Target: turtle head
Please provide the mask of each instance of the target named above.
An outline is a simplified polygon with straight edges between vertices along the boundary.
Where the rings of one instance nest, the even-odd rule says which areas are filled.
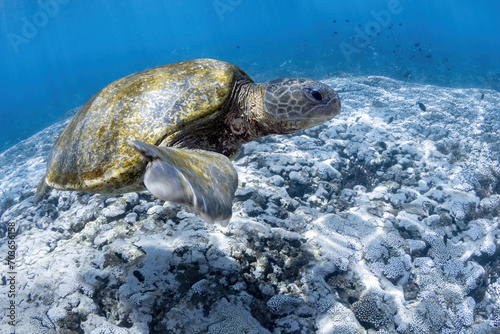
[[[328,86],[320,82],[311,79],[297,78],[286,78],[269,81],[263,84],[264,88],[264,115],[263,120],[270,133],[281,134],[293,133],[298,131],[324,123],[340,113],[341,106],[339,97],[335,91]]]

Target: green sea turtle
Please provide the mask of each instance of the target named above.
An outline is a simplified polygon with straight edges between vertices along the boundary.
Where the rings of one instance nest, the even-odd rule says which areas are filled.
[[[114,194],[148,189],[155,196],[164,200],[189,206],[208,221],[219,220],[225,227],[232,214],[232,202],[237,186],[237,173],[229,159],[237,156],[243,144],[269,134],[288,134],[328,121],[340,112],[340,102],[337,93],[326,85],[311,79],[295,78],[277,79],[258,85],[241,69],[229,63],[210,59],[195,59],[148,69],[114,81],[92,97],[73,117],[53,146],[48,158],[47,172],[40,182],[34,200],[37,204],[52,189]]]

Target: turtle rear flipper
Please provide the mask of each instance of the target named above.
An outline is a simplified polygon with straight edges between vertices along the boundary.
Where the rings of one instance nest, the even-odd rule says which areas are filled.
[[[45,176],[40,180],[40,181],[37,187],[37,189],[34,198],[34,203],[35,205],[39,203],[52,189],[52,187],[51,187],[46,183]]]
[[[229,159],[223,155],[218,153],[199,150],[182,149],[170,147],[160,147],[135,141],[129,144],[150,162],[144,176],[144,183],[147,189],[155,196],[163,200],[178,204],[187,205],[197,212],[207,221],[212,222],[218,219],[222,226],[227,226],[232,214],[232,202],[238,183],[237,173]]]

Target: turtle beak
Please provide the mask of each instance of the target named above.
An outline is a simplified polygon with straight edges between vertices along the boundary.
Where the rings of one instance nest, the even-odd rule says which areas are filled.
[[[341,110],[341,104],[339,95],[327,85],[318,82],[317,84],[304,90],[306,97],[309,101],[308,107],[304,108],[301,114],[296,116],[297,121],[300,125],[300,130],[322,124],[330,120],[339,114]]]
[[[320,121],[324,122],[328,121],[339,114],[341,110],[341,105],[340,98],[336,91],[327,86],[323,90],[323,96],[322,103],[318,103],[317,106],[313,107],[309,110],[310,116],[312,118],[316,118]]]

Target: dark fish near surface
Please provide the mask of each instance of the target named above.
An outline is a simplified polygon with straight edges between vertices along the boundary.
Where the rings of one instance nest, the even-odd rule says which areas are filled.
[[[426,111],[426,107],[423,103],[419,102],[417,103],[419,107],[422,111]]]

